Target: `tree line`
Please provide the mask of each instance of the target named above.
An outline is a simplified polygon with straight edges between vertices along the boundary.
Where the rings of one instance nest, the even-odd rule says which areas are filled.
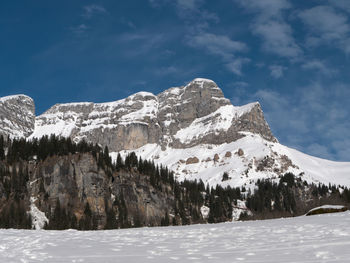
[[[253,191],[240,187],[235,188],[229,187],[224,188],[219,185],[210,188],[201,181],[177,181],[172,171],[162,165],[158,165],[152,160],[144,160],[132,152],[123,158],[119,153],[114,163],[110,157],[108,147],[102,148],[95,144],[88,143],[83,140],[77,143],[73,142],[70,138],[64,138],[51,135],[29,141],[22,139],[6,140],[0,135],[0,192],[2,200],[6,200],[0,206],[0,228],[31,228],[31,219],[28,213],[28,184],[29,176],[26,163],[34,161],[39,162],[56,155],[61,156],[79,153],[90,153],[95,158],[99,168],[104,170],[109,177],[113,180],[113,174],[123,170],[132,173],[137,173],[146,177],[150,185],[157,191],[165,191],[174,197],[173,205],[167,208],[159,224],[163,226],[172,225],[183,225],[197,223],[216,223],[232,220],[233,205],[239,200],[245,201],[247,208],[256,214],[267,213],[274,211],[286,212],[292,214],[297,213],[297,204],[298,192],[294,189],[310,189],[312,196],[316,199],[321,197],[326,198],[332,195],[346,203],[350,203],[350,189],[333,185],[309,184],[290,173],[281,176],[278,181],[264,180],[258,180]],[[83,230],[97,229],[99,219],[92,212],[88,203],[86,202],[82,216],[78,219],[69,208],[61,206],[58,199],[53,210],[46,212],[50,222],[44,228],[49,229],[64,229],[71,228]],[[105,202],[106,220],[105,229],[111,229],[143,226],[141,220],[130,221],[128,206],[122,192],[110,206],[108,201]],[[207,220],[201,216],[201,206],[208,206],[210,210]],[[243,213],[241,219],[249,219],[248,215]],[[45,189],[41,185],[39,190],[45,194]],[[229,177],[227,174],[223,174],[223,178]]]

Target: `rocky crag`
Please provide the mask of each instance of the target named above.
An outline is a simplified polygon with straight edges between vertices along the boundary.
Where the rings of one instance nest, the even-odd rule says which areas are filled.
[[[90,102],[78,103],[56,104],[45,112],[34,118],[34,105],[32,100],[24,95],[1,98],[0,103],[0,133],[14,137],[31,139],[53,134],[72,139],[75,143],[84,140],[95,143],[103,147],[108,146],[111,156],[115,159],[119,151],[124,156],[133,151],[144,159],[153,160],[158,164],[170,167],[179,181],[200,179],[212,186],[219,184],[223,186],[244,186],[254,188],[255,180],[267,178],[274,180],[288,171],[301,176],[309,182],[332,183],[350,186],[350,163],[335,163],[306,155],[284,146],[278,143],[265,119],[260,104],[257,102],[238,107],[232,105],[215,82],[207,79],[195,79],[185,86],[171,88],[157,95],[147,92],[140,92],[121,100],[107,103],[94,103]],[[226,179],[222,180],[223,173],[229,174]]]
[[[125,99],[108,103],[79,103],[57,104],[38,117],[34,118],[34,103],[30,98],[23,96],[13,96],[9,99],[2,99],[5,103],[0,104],[0,111],[9,121],[4,120],[0,127],[11,136],[35,137],[39,138],[45,135],[55,134],[70,138],[77,142],[84,139],[90,142],[97,143],[103,147],[107,145],[112,152],[124,150],[133,150],[148,144],[156,143],[164,149],[168,147],[175,148],[186,148],[201,144],[216,144],[229,143],[242,137],[242,131],[255,133],[270,141],[276,141],[268,125],[265,120],[259,103],[254,103],[240,107],[235,107],[224,96],[221,90],[213,81],[205,79],[195,79],[184,87],[172,88],[157,95],[146,92],[139,92]],[[5,127],[10,127],[19,133],[9,133],[10,129]]]
[[[17,137],[27,137],[31,135],[34,131],[35,121],[35,108],[34,101],[30,97],[23,95],[17,95],[13,96],[9,96],[0,98],[0,135],[6,136]]]

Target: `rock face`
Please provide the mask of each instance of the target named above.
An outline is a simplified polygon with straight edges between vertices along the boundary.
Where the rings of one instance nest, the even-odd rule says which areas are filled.
[[[192,147],[201,144],[216,144],[229,143],[243,137],[242,131],[260,134],[264,138],[270,141],[276,141],[265,120],[259,103],[254,103],[239,107],[234,106],[224,96],[221,90],[213,81],[205,79],[195,79],[184,87],[172,88],[161,93],[156,96],[151,93],[143,92],[137,93],[125,99],[109,103],[80,103],[58,104],[36,118],[36,128],[31,137],[41,137],[52,133],[66,137],[70,137],[76,142],[83,139],[109,147],[110,151],[132,150],[148,144],[158,144],[164,149],[168,147],[179,149]]]
[[[61,207],[67,208],[75,215],[78,220],[82,217],[86,203],[88,203],[93,214],[98,219],[98,228],[103,228],[106,223],[106,206],[112,207],[115,198],[123,195],[127,207],[128,215],[130,222],[140,221],[145,226],[159,225],[166,212],[171,210],[174,204],[174,196],[170,190],[159,191],[158,189],[154,189],[145,176],[135,172],[126,171],[122,170],[109,175],[103,169],[99,169],[96,160],[92,155],[88,154],[77,154],[65,156],[55,156],[48,158],[44,161],[38,163],[34,162],[29,165],[28,169],[30,176],[30,182],[28,186],[29,195],[35,198],[36,204],[40,210],[47,212],[55,208],[57,200],[59,200]]]
[[[0,98],[0,135],[15,137],[27,137],[32,134],[34,130],[35,118],[35,110],[34,101],[30,97],[23,95],[16,95]]]

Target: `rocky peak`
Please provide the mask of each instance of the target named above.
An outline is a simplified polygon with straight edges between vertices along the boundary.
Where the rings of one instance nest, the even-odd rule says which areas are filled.
[[[33,99],[25,95],[14,95],[0,98],[0,135],[15,137],[26,137],[33,133],[34,129],[35,119],[35,107]]]
[[[271,141],[275,140],[264,117],[259,103],[254,103],[239,107],[233,106],[213,80],[197,78],[184,86],[171,88],[157,95],[147,92],[139,92],[121,100],[105,103],[94,103],[90,102],[80,103],[57,104],[36,118],[34,133],[32,129],[22,135],[26,137],[31,134],[30,138],[39,137],[53,133],[60,136],[70,137],[76,142],[83,139],[104,146],[108,145],[111,151],[132,150],[148,144],[159,144],[163,149],[169,148],[187,148],[202,144],[219,144],[232,142],[244,136],[243,132],[250,132],[259,134],[264,138]],[[33,117],[28,122],[33,127]]]

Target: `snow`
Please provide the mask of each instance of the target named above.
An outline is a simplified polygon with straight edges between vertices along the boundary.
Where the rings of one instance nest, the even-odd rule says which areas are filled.
[[[35,197],[31,197],[30,200],[31,204],[30,205],[30,210],[29,212],[32,218],[32,225],[33,229],[39,230],[44,228],[45,224],[45,223],[49,223],[49,221],[46,216],[44,212],[40,211],[36,206],[35,203],[36,199]]]
[[[191,180],[200,179],[205,183],[215,187],[218,183],[224,186],[242,186],[247,184],[251,181],[261,178],[271,178],[273,174],[261,172],[256,172],[252,168],[247,178],[245,172],[255,159],[261,159],[265,156],[271,153],[271,150],[265,146],[265,142],[260,136],[246,137],[228,144],[216,145],[201,145],[184,149],[167,148],[164,152],[161,147],[155,144],[148,144],[136,150],[134,150],[136,154],[144,159],[154,159],[155,163],[165,165],[175,172],[176,178],[181,181],[185,179]],[[199,159],[199,163],[186,165],[184,161],[195,156]],[[222,176],[224,172],[227,172],[232,179],[222,182]],[[242,158],[235,154],[241,147],[245,154]],[[213,159],[215,154],[219,154],[219,161],[215,162]],[[228,158],[224,156],[229,150],[233,156]],[[111,153],[112,159],[116,160],[117,153]],[[132,151],[124,151],[120,153],[123,156]]]
[[[349,262],[350,254],[349,246],[350,242],[350,212],[327,214],[308,217],[303,216],[294,218],[257,221],[170,227],[163,227],[81,232],[73,230],[57,231],[0,230],[0,262],[126,262],[130,263],[138,262],[256,262],[278,263],[283,262],[301,262],[305,263],[318,262]]]
[[[309,182],[313,181],[317,183],[320,182],[328,185],[329,183],[337,185],[347,186],[350,187],[350,162],[339,162],[331,161],[308,155],[298,151],[279,144],[275,144],[274,149],[279,152],[285,152],[295,164],[303,169],[307,178],[304,178]]]
[[[325,205],[311,209],[308,213],[316,210],[323,209],[342,209],[345,207],[341,205]]]
[[[8,96],[0,97],[0,102],[2,102],[3,103],[8,101],[9,100],[23,98],[23,97],[29,100],[31,100],[33,99],[28,96],[23,94],[18,94],[16,95],[12,95]]]
[[[277,143],[267,141],[260,136],[252,133],[244,132],[246,136],[236,141],[219,145],[205,145],[205,144],[183,149],[176,149],[168,147],[164,151],[158,144],[147,144],[135,150],[123,151],[120,153],[123,156],[132,151],[142,158],[154,160],[156,164],[162,164],[174,171],[177,180],[182,181],[185,179],[192,180],[202,180],[204,183],[214,187],[218,184],[224,186],[239,187],[244,186],[252,191],[255,189],[255,182],[259,179],[269,179],[278,181],[279,174],[273,170],[282,168],[282,163],[281,159],[284,155],[288,157],[295,166],[287,169],[283,173],[291,172],[310,183],[338,184],[350,187],[350,163],[333,162],[310,156],[297,151]],[[258,162],[267,156],[270,156],[276,160],[274,166],[270,169],[262,171],[257,170]],[[199,159],[199,163],[186,164],[186,159],[196,157]],[[229,174],[230,180],[222,181],[222,176],[225,171]],[[237,155],[238,149],[242,149],[244,153],[242,157]],[[112,160],[116,160],[117,153],[111,153]],[[220,160],[214,161],[214,154],[218,154]],[[231,152],[231,157],[225,157],[227,152]]]
[[[232,105],[226,105],[221,107],[214,112],[201,118],[196,119],[187,127],[178,131],[174,137],[178,139],[183,143],[188,143],[195,139],[203,137],[207,134],[213,131],[220,132],[224,131],[225,132],[231,127],[234,120],[251,111],[253,107],[257,106],[257,103],[251,103],[240,107],[236,107]]]
[[[112,102],[100,103],[93,103],[87,102],[77,103],[57,104],[41,115],[36,118],[34,132],[28,139],[39,138],[45,135],[49,135],[54,134],[58,136],[68,137],[74,134],[76,141],[85,137],[86,134],[92,130],[102,128],[107,129],[111,129],[115,128],[119,125],[127,125],[131,123],[139,123],[147,126],[146,122],[142,122],[145,118],[154,119],[158,113],[158,100],[156,96],[148,92],[138,92],[125,99]]]
[[[171,88],[165,91],[165,93],[166,93],[177,96],[181,94],[180,93],[184,90],[183,89],[178,87],[174,87],[172,88]]]
[[[232,211],[232,219],[236,221],[240,219],[241,214],[245,212],[246,213],[249,215],[252,215],[252,213],[246,206],[246,205],[245,201],[239,200],[237,200],[237,205],[234,205]]]
[[[200,210],[202,217],[206,219],[207,218],[208,218],[210,212],[210,208],[206,206],[203,205],[200,209]]]
[[[209,79],[203,78],[196,78],[191,82],[214,82],[214,81]]]

